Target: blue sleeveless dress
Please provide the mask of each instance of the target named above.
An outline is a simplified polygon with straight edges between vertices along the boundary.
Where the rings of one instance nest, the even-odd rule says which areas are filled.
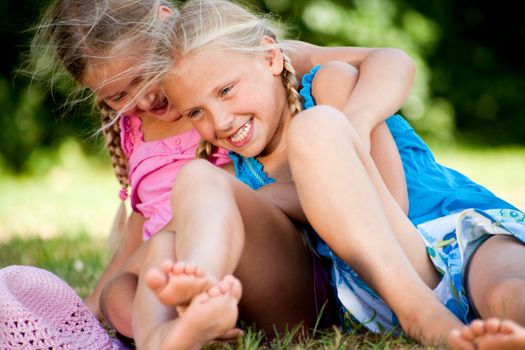
[[[460,173],[437,163],[431,151],[406,120],[397,114],[388,118],[386,122],[394,138],[402,159],[408,189],[409,209],[409,218],[416,226],[425,244],[430,258],[442,277],[434,292],[440,301],[464,323],[468,323],[475,317],[468,300],[464,282],[464,269],[470,256],[481,243],[494,234],[512,235],[525,244],[525,214]],[[386,304],[357,274],[346,262],[339,258],[311,227],[306,227],[317,254],[330,262],[331,283],[336,295],[343,329],[347,330],[356,325],[360,324],[375,332],[394,330],[399,326],[396,316]],[[254,189],[275,181],[265,173],[261,164],[254,158],[245,158],[230,151],[238,178]],[[311,94],[311,83],[319,67],[303,77],[301,93],[305,109],[315,106],[315,102]]]

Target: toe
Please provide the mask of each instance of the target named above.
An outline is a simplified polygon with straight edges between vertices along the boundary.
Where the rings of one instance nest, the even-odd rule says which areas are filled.
[[[167,282],[167,278],[165,274],[160,271],[156,268],[152,268],[147,271],[144,276],[146,283],[151,289],[156,290],[162,289],[166,284]]]
[[[491,318],[487,320],[486,320],[484,325],[486,333],[493,334],[498,333],[500,330],[501,324],[501,320],[496,318]]]
[[[481,336],[485,334],[485,331],[484,322],[480,320],[474,320],[470,325],[469,327],[475,337],[477,337]]]
[[[217,285],[213,285],[207,290],[207,294],[211,297],[215,297],[219,295],[223,294],[220,287]]]
[[[194,264],[188,263],[184,268],[184,273],[190,275],[194,275],[197,269],[197,266]]]
[[[180,274],[184,273],[185,268],[186,264],[180,260],[173,265],[172,272],[176,274]]]
[[[520,326],[514,322],[510,320],[502,320],[501,323],[500,328],[500,332],[506,334],[511,334],[515,332],[520,330],[524,333],[525,333],[525,329]]]
[[[462,332],[459,330],[454,330],[452,331],[451,331],[448,337],[448,344],[452,349],[463,350],[475,350],[475,347],[472,342],[467,340],[462,337]]]
[[[172,271],[174,264],[172,260],[167,259],[163,261],[162,262],[160,265],[161,270],[165,272],[166,273],[168,273]]]

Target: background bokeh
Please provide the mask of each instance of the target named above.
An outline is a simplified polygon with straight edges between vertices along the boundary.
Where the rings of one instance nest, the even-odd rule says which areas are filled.
[[[402,110],[425,137],[444,142],[456,142],[492,145],[525,144],[525,97],[525,66],[522,52],[525,47],[525,22],[516,4],[510,1],[472,1],[450,0],[431,1],[409,0],[252,0],[248,2],[265,11],[272,11],[290,27],[290,37],[322,45],[391,46],[401,48],[410,54],[417,64],[417,76],[411,96]],[[3,0],[0,4],[0,38],[5,50],[0,57],[0,158],[4,166],[13,171],[20,172],[31,168],[30,160],[41,156],[43,150],[53,152],[65,139],[73,138],[82,142],[84,150],[93,153],[93,142],[89,137],[97,125],[98,119],[86,117],[86,108],[76,108],[63,115],[64,92],[57,88],[52,95],[39,85],[29,85],[29,79],[22,76],[14,77],[15,69],[20,67],[32,33],[27,31],[49,1],[39,0]]]
[[[402,48],[417,64],[417,75],[411,94],[402,111],[425,139],[438,149],[438,154],[445,155],[447,164],[457,167],[492,189],[500,189],[515,202],[525,203],[525,95],[525,68],[523,52],[525,48],[525,23],[518,5],[514,1],[414,0],[246,0],[251,5],[273,14],[288,26],[289,37],[327,46],[340,45]],[[100,123],[88,102],[71,108],[64,106],[68,90],[60,83],[52,90],[44,83],[34,82],[26,75],[16,71],[24,65],[32,33],[30,29],[50,0],[1,0],[0,5],[0,40],[5,50],[0,56],[0,198],[0,232],[19,230],[34,217],[38,232],[76,231],[71,218],[90,218],[81,225],[90,233],[102,222],[105,230],[113,214],[118,185],[111,175],[109,161],[99,136],[93,136]],[[79,210],[79,202],[92,204]],[[50,202],[62,204],[57,210]]]
[[[525,23],[519,2],[507,0],[494,1],[438,0],[245,0],[251,5],[276,14],[289,28],[289,37],[321,45],[342,45],[402,48],[417,64],[417,76],[411,94],[402,111],[433,148],[439,161],[461,171],[521,208],[525,209],[525,68],[523,52],[525,48]],[[63,106],[68,96],[67,82],[60,82],[51,92],[46,84],[31,81],[28,76],[17,72],[24,64],[32,34],[30,29],[50,0],[0,0],[0,41],[4,48],[0,58],[0,267],[15,264],[39,266],[59,275],[83,297],[87,295],[101,274],[111,255],[106,238],[119,203],[117,195],[119,189],[100,136],[95,134],[100,122],[88,102],[71,108]],[[365,334],[343,337],[336,331],[318,339],[305,338],[305,345],[293,348],[338,349],[342,348],[407,349],[427,349],[403,338]],[[293,330],[264,348],[291,348]],[[262,338],[248,332],[240,349],[257,349]]]

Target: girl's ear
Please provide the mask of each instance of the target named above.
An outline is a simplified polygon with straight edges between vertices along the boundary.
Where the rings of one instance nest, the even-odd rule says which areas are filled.
[[[284,60],[282,51],[276,46],[276,42],[272,37],[264,36],[261,40],[261,46],[268,46],[268,49],[263,52],[265,52],[264,57],[266,62],[270,68],[274,76],[277,76],[281,74],[284,68]]]
[[[173,14],[173,10],[169,7],[164,5],[160,5],[158,8],[158,15],[161,21],[162,21],[169,17]]]

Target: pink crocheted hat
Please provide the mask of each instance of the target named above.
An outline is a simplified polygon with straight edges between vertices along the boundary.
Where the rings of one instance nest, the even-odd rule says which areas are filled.
[[[66,283],[52,273],[35,267],[23,266],[10,266],[0,270],[0,349],[16,350],[21,349],[83,350],[87,349],[93,350],[119,349],[118,345],[113,343],[109,336],[79,297]]]

